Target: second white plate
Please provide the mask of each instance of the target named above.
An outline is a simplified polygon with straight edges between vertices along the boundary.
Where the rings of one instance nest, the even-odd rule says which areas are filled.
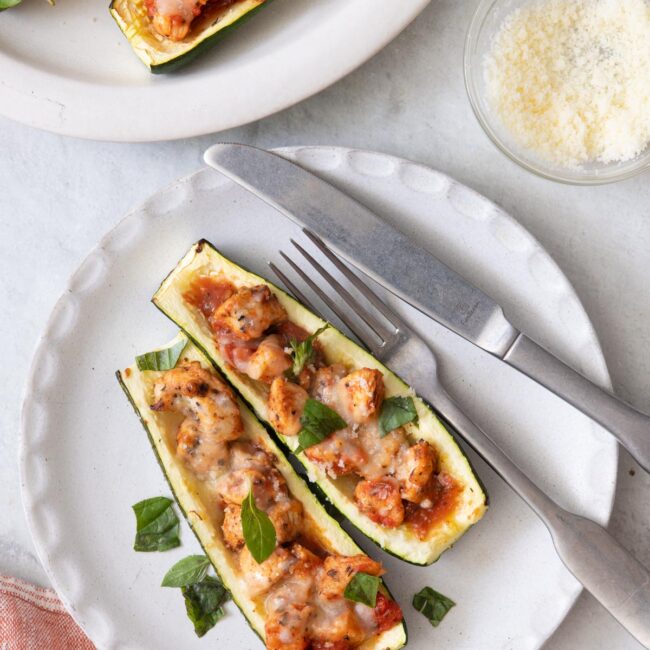
[[[183,546],[167,553],[135,553],[132,549],[135,524],[130,506],[142,498],[169,493],[146,437],[113,376],[114,369],[130,364],[134,356],[170,338],[176,330],[148,301],[160,282],[194,241],[206,236],[230,257],[257,272],[268,276],[266,265],[299,229],[266,205],[212,170],[203,169],[156,194],[109,233],[80,267],[54,311],[36,353],[24,403],[22,462],[24,504],[37,549],[51,580],[76,620],[100,648],[251,648],[262,647],[234,606],[203,642],[195,638],[178,592],[158,587],[165,572],[180,557],[200,550],[189,529],[183,529]],[[501,210],[469,189],[428,168],[382,154],[327,147],[284,149],[285,154],[349,191],[501,301],[512,318],[601,385],[609,383],[603,357],[588,318],[565,277],[534,239]],[[479,459],[470,454],[490,493],[491,507],[485,518],[431,568],[413,567],[385,554],[355,533],[363,548],[386,564],[388,583],[405,610],[411,648],[481,649],[538,649],[564,617],[581,588],[558,560],[546,529],[524,505]],[[443,381],[472,417],[497,439],[536,482],[565,507],[606,524],[615,490],[617,451],[613,440],[572,409],[536,385],[408,307],[403,311],[439,353]],[[427,584],[456,600],[458,604],[435,630],[410,604],[413,594]]]
[[[404,29],[430,0],[390,0],[275,0],[199,59],[174,75],[152,75],[139,60],[109,14],[107,1],[65,0],[52,9],[44,0],[32,0],[2,13],[0,24],[0,114],[30,125],[67,135],[104,140],[127,141],[168,140],[224,130],[262,118],[302,100],[332,84],[372,56]]]

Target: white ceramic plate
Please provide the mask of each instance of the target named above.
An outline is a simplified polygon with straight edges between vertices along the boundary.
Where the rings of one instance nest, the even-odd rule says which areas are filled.
[[[426,6],[430,0],[276,0],[194,63],[173,75],[151,75],[138,59],[108,12],[108,1],[63,0],[53,9],[42,0],[31,0],[3,13],[0,22],[0,113],[27,124],[63,134],[96,139],[124,141],[146,141],[181,138],[222,130],[257,120],[308,97],[343,77],[386,45]]]
[[[24,403],[22,465],[24,504],[37,549],[51,580],[76,620],[100,648],[252,648],[261,647],[236,608],[228,605],[228,616],[202,641],[195,639],[178,591],[157,586],[168,567],[182,556],[199,550],[188,527],[183,528],[183,547],[164,553],[135,553],[131,548],[136,524],[129,506],[141,499],[169,492],[140,425],[113,377],[114,370],[130,364],[134,356],[170,338],[176,330],[148,301],[162,279],[195,240],[206,236],[230,257],[267,276],[266,262],[298,232],[293,224],[213,170],[204,169],[159,192],[115,227],[81,265],[55,308],[36,353]],[[597,382],[609,383],[602,355],[588,318],[564,276],[531,236],[492,203],[436,171],[386,155],[337,148],[315,147],[283,150],[285,154],[344,187],[501,300],[510,315]],[[386,563],[389,585],[406,612],[411,647],[537,649],[561,621],[581,589],[555,556],[549,535],[535,517],[483,463],[472,457],[492,499],[488,515],[431,568],[415,568],[380,552],[374,545],[355,535],[366,550]],[[536,481],[563,505],[603,523],[608,520],[615,488],[617,452],[613,441],[578,413],[521,376],[407,307],[405,313],[439,352],[444,381],[473,417],[506,447]],[[410,606],[411,595],[429,584],[459,603],[436,630]]]

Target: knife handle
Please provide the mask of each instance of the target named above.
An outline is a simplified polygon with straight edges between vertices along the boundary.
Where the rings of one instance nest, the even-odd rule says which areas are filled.
[[[549,527],[558,554],[566,566],[593,596],[639,641],[646,647],[650,649],[650,572],[612,537],[606,529],[588,519],[560,510]]]
[[[544,386],[610,431],[634,458],[645,471],[650,472],[650,418],[608,392],[595,385],[523,334],[519,334],[514,343],[503,358],[507,363]]]
[[[548,528],[559,556],[567,568],[600,603],[642,644],[650,650],[650,572],[610,535],[606,529],[589,520],[566,511],[557,504],[535,484],[522,471],[461,409],[439,383],[419,392],[433,404],[438,412],[492,467],[522,498],[536,513]]]

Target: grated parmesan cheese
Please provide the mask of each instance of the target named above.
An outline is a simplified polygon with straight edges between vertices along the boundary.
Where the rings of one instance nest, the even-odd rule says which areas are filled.
[[[650,2],[646,0],[542,0],[513,11],[505,20],[495,37],[483,64],[488,101],[505,126],[522,146],[532,150],[548,161],[568,168],[591,162],[607,163],[629,160],[641,153],[650,142]]]

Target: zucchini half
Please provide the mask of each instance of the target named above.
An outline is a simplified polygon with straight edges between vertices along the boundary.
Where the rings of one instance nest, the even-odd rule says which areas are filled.
[[[150,407],[153,397],[153,385],[160,373],[152,371],[140,371],[136,364],[122,371],[117,371],[117,378],[145,429],[160,466],[178,505],[220,578],[255,633],[264,641],[265,635],[265,620],[262,602],[251,599],[248,595],[235,559],[224,543],[220,523],[215,520],[214,507],[209,508],[202,498],[200,485],[175,454],[176,431],[181,419],[177,413],[151,411]],[[292,467],[264,427],[242,401],[238,399],[244,430],[243,438],[253,441],[277,458],[276,467],[284,477],[292,496],[302,503],[307,535],[318,541],[326,551],[343,555],[355,555],[363,552],[325,509]],[[364,642],[358,650],[397,650],[406,644],[407,632],[403,622]],[[203,367],[217,374],[208,358],[189,342],[182,354],[182,359],[200,362]],[[172,341],[160,349],[172,346],[185,336],[181,333]]]
[[[187,37],[181,41],[174,41],[161,35],[153,28],[143,0],[111,0],[110,12],[131,45],[135,53],[153,73],[169,73],[188,63],[211,46],[220,38],[258,11],[264,4],[266,0],[238,0],[233,4],[226,7],[207,8],[202,15],[196,18]]]
[[[433,526],[424,540],[404,526],[392,530],[375,523],[358,509],[353,496],[354,484],[345,477],[333,479],[300,452],[297,457],[306,469],[310,480],[315,481],[327,498],[349,521],[386,551],[413,564],[429,565],[459,539],[469,527],[481,519],[487,508],[487,495],[467,459],[452,436],[424,401],[414,396],[419,422],[417,428],[411,424],[405,427],[412,442],[423,439],[432,444],[438,452],[440,466],[454,478],[460,489],[453,510],[440,523]],[[284,291],[261,277],[245,270],[222,255],[208,241],[202,240],[193,246],[164,281],[152,299],[153,303],[183,330],[213,361],[262,421],[272,428],[267,406],[268,388],[233,369],[221,355],[208,324],[202,314],[184,300],[183,295],[197,275],[210,275],[227,279],[237,287],[267,284],[287,312],[290,320],[310,333],[326,324]],[[383,372],[386,395],[413,395],[413,390],[381,363],[334,327],[330,327],[318,338],[328,364],[339,363],[351,368],[370,367]],[[292,451],[298,446],[297,436],[287,437],[276,432],[281,441]]]

